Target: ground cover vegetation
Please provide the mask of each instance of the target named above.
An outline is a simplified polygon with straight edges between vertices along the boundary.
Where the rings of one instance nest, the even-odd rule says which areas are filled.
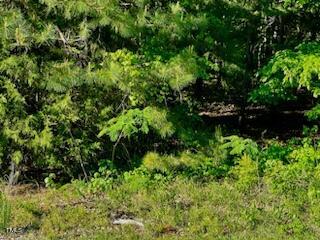
[[[15,227],[24,239],[98,239],[302,239],[319,239],[320,149],[319,131],[320,103],[318,99],[320,94],[320,2],[316,0],[183,0],[179,1],[155,0],[1,0],[0,5],[0,171],[3,183],[0,198],[0,229]],[[277,113],[300,111],[303,121],[296,135],[283,125],[287,132],[285,137],[275,132],[272,137],[264,137],[268,127],[257,135],[248,134],[248,124],[255,115],[252,108],[271,113],[271,125],[277,122]],[[230,105],[235,110],[236,124],[231,126],[224,118]],[[122,218],[141,221],[142,226],[112,224]],[[209,116],[222,119],[218,125]]]

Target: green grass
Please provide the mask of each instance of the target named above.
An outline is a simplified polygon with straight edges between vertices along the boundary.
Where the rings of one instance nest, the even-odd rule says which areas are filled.
[[[27,230],[22,239],[146,239],[320,239],[320,205],[318,201],[307,201],[289,196],[271,193],[261,186],[244,191],[240,191],[233,183],[227,182],[222,183],[212,182],[202,184],[186,179],[177,178],[170,182],[162,182],[138,189],[132,190],[131,184],[125,183],[115,186],[105,193],[87,194],[80,193],[76,184],[67,185],[57,190],[41,190],[20,192],[8,194],[8,200],[12,207],[12,213],[10,227],[22,227]],[[141,220],[144,225],[144,229],[128,225],[117,226],[112,224],[112,219],[123,214]]]
[[[11,216],[11,207],[4,193],[0,192],[0,232],[2,229],[2,231],[8,227],[9,227],[9,224]]]

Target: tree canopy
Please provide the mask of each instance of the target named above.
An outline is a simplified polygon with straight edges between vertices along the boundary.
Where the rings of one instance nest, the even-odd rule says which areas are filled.
[[[165,151],[174,151],[177,143],[180,149],[188,145],[185,135],[195,135],[188,131],[198,124],[198,113],[214,102],[231,103],[243,109],[250,101],[259,104],[279,104],[284,101],[298,99],[300,88],[310,93],[309,99],[317,99],[320,93],[320,49],[319,0],[276,1],[266,0],[183,0],[179,1],[159,0],[13,0],[2,0],[0,4],[0,155],[1,171],[8,174],[34,169],[45,169],[49,172],[55,171],[72,178],[95,169],[100,161],[111,160],[117,164],[129,166],[134,158],[143,156],[150,149],[163,150],[162,146],[168,146]],[[315,108],[308,115],[314,119],[320,114],[319,105],[315,104]]]

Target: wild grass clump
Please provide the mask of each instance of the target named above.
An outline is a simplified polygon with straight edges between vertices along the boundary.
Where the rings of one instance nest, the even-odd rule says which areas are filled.
[[[11,206],[8,201],[4,193],[2,192],[0,192],[0,231],[5,231],[6,228],[8,228],[11,220]]]

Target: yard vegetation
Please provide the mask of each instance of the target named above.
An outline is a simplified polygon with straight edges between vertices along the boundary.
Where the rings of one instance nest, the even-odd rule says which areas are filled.
[[[319,131],[320,108],[320,0],[89,0],[1,0],[0,5],[0,230],[0,239],[261,239],[320,239],[320,144]]]

